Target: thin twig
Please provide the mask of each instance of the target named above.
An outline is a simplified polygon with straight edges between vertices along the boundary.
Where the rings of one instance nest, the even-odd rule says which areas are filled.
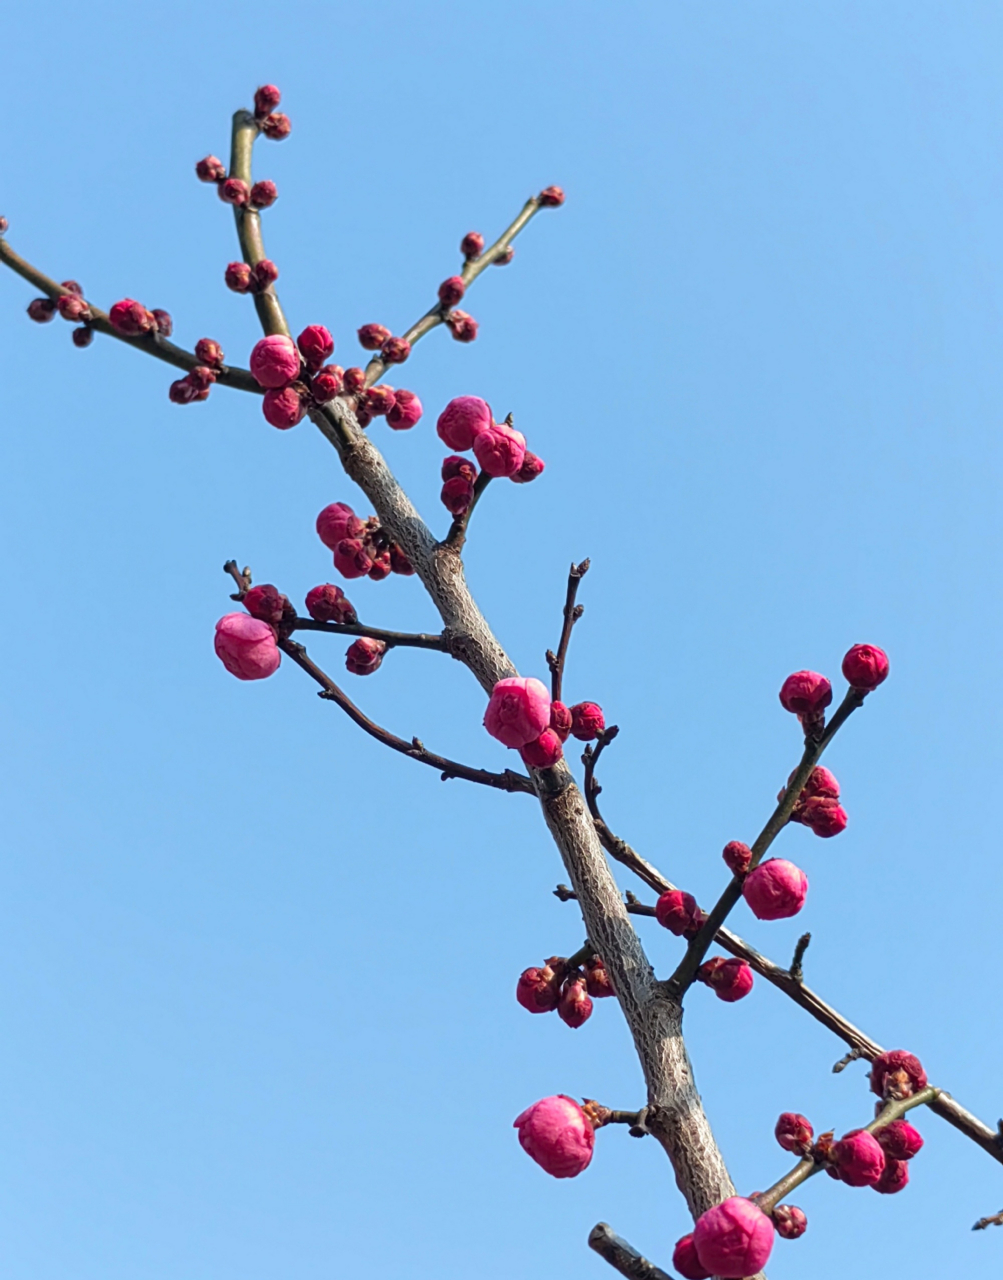
[[[253,184],[252,169],[253,146],[260,132],[259,123],[251,112],[241,109],[234,113],[232,120],[231,151],[229,176],[240,179],[250,188]],[[267,257],[262,240],[260,214],[257,209],[246,206],[234,205],[233,210],[238,237],[244,261],[253,267]],[[257,291],[252,295],[261,326],[266,334],[280,334],[291,336],[289,326],[273,285],[266,289]]]
[[[573,563],[570,568],[565,603],[563,611],[563,626],[557,653],[547,649],[546,658],[551,675],[553,701],[561,701],[563,676],[567,652],[574,624],[580,619],[585,607],[574,604],[581,579],[589,569],[591,561],[587,558],[577,565]]]
[[[833,1065],[832,1070],[833,1074],[840,1074],[850,1065],[863,1056],[859,1047],[854,1047]]]
[[[793,980],[799,983],[803,982],[803,959],[811,940],[811,932],[805,932],[798,940],[789,970],[789,974]]]
[[[359,726],[378,741],[396,751],[440,771],[443,780],[458,778],[505,791],[535,794],[531,778],[509,770],[499,773],[473,768],[448,759],[427,750],[418,738],[414,738],[409,742],[387,731],[365,716],[334,682],[310,659],[302,645],[290,638],[278,642],[281,649],[321,686],[321,697],[334,702]]]
[[[862,705],[865,693],[851,687],[824,732],[817,738],[807,737],[801,762],[770,818],[752,846],[752,855],[749,871],[754,870],[776,837],[787,823],[812,770],[837,731],[853,712]],[[696,973],[718,931],[742,894],[744,876],[734,876],[692,941],[667,985],[667,993],[679,1001],[695,978]]]
[[[90,315],[87,325],[98,332],[114,338],[175,367],[189,371],[202,363],[196,356],[155,332],[134,336],[124,335],[112,326],[107,314],[88,300]],[[28,281],[53,301],[71,291],[37,269],[13,251],[4,237],[0,236],[0,262]],[[217,384],[262,395],[263,391],[249,371],[235,366],[225,366],[215,371]]]
[[[243,571],[239,570],[236,561],[230,560],[224,563],[223,570],[233,578],[238,590],[230,597],[238,602],[242,600],[251,586],[252,580],[250,568],[246,566]]]
[[[531,197],[515,219],[494,244],[487,249],[477,258],[468,260],[459,274],[467,289],[482,272],[507,250],[512,241],[542,206],[537,197]],[[433,329],[445,322],[450,309],[438,301],[402,335],[412,346]],[[366,366],[365,387],[371,387],[384,375],[388,366],[379,355],[374,355]]]
[[[613,1267],[629,1280],[673,1280],[670,1275],[645,1258],[625,1240],[614,1233],[607,1223],[598,1223],[589,1234],[588,1240],[589,1246]]]
[[[367,626],[361,623],[343,624],[320,622],[310,618],[297,617],[289,631],[307,631],[324,632],[337,635],[363,636],[383,641],[388,647],[410,647],[448,652],[448,643],[442,634],[412,633],[405,633]]]
[[[465,544],[467,529],[474,510],[479,500],[492,478],[488,473],[482,470],[478,475],[474,483],[473,494],[469,507],[463,514],[455,517],[442,545],[455,551],[459,552]]]

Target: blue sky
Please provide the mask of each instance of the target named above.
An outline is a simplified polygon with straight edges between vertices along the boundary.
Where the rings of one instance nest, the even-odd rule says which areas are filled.
[[[58,279],[73,275],[102,307],[127,294],[172,311],[182,344],[210,334],[243,364],[256,336],[252,307],[221,284],[235,250],[231,218],[191,169],[208,150],[226,156],[230,113],[265,79],[280,84],[295,128],[285,144],[259,144],[257,174],[279,183],[265,231],[292,323],[327,323],[343,364],[356,362],[355,328],[376,319],[399,331],[426,308],[471,227],[492,235],[544,184],[564,185],[568,205],[533,222],[508,269],[488,272],[468,297],[482,336],[469,348],[432,334],[405,368],[428,413],[411,434],[373,433],[428,520],[444,531],[433,415],[454,394],[480,394],[514,417],[549,467],[536,485],[490,489],[465,556],[475,594],[523,673],[544,675],[543,650],[556,642],[567,563],[591,555],[566,686],[572,699],[595,698],[622,730],[601,771],[608,821],[667,874],[707,902],[724,884],[720,847],[758,832],[800,746],[776,693],[787,672],[809,666],[834,676],[849,643],[872,640],[891,654],[892,678],[840,735],[826,761],[841,781],[851,824],[834,842],[785,831],[776,851],[805,867],[812,889],[799,919],[764,925],[739,907],[734,928],[782,962],[809,927],[808,981],[878,1041],[915,1050],[938,1083],[992,1124],[1003,1109],[998,1003],[1000,626],[1001,12],[989,3],[597,3],[74,5],[8,5],[1,61],[7,108],[0,191],[12,246]],[[511,994],[521,968],[581,944],[581,921],[550,894],[564,874],[532,800],[449,783],[363,738],[290,664],[257,686],[230,679],[212,654],[212,623],[230,607],[221,562],[232,555],[298,600],[331,570],[312,523],[323,504],[357,496],[316,431],[268,429],[251,398],[218,388],[202,406],[169,405],[170,370],[105,339],[77,352],[64,325],[28,322],[29,287],[0,275],[1,530],[7,550],[0,984],[0,1221],[8,1280],[305,1280],[340,1275],[548,1280],[613,1274],[584,1244],[600,1218],[665,1266],[687,1219],[661,1151],[618,1130],[599,1133],[594,1165],[574,1182],[552,1182],[520,1152],[510,1122],[531,1100],[556,1091],[636,1107],[643,1089],[622,1020],[607,1001],[579,1032],[519,1010]],[[770,1277],[973,1274],[998,1268],[1003,1234],[968,1229],[1003,1203],[997,1165],[932,1115],[908,1191],[891,1199],[816,1179],[800,1195],[809,1233],[774,1250]],[[733,1008],[695,990],[685,1019],[699,1087],[739,1189],[762,1188],[788,1167],[770,1134],[781,1109],[804,1110],[820,1129],[857,1127],[871,1111],[861,1066],[831,1075],[841,1044],[763,983]],[[480,727],[483,696],[464,670],[437,654],[399,652],[351,692],[382,723],[474,764],[510,763]],[[350,593],[373,624],[429,630],[436,620],[416,581],[397,578]],[[670,972],[679,943],[642,921],[655,968]],[[315,637],[310,650],[337,673],[342,649]]]

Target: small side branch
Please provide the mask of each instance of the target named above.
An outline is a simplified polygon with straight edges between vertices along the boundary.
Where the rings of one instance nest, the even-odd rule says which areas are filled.
[[[789,972],[790,978],[799,983],[803,982],[803,959],[811,940],[811,933],[807,932],[798,939]]]
[[[361,623],[343,624],[319,622],[309,618],[297,617],[291,631],[311,631],[327,633],[335,635],[362,636],[380,640],[390,647],[409,647],[448,652],[448,643],[441,634],[414,633],[404,633],[367,626]]]
[[[586,558],[578,565],[572,564],[570,568],[566,597],[563,613],[563,627],[556,656],[550,649],[546,653],[546,658],[551,675],[553,701],[561,701],[563,676],[567,652],[573,627],[583,614],[585,608],[575,603],[579,585],[590,565],[590,560]]]
[[[589,1246],[622,1275],[630,1280],[673,1280],[670,1275],[645,1258],[625,1240],[614,1233],[607,1223],[598,1223],[591,1231],[588,1238]]]
[[[493,477],[481,470],[474,483],[473,494],[469,507],[461,516],[455,517],[448,533],[442,545],[458,553],[462,550],[466,540],[467,529],[474,510],[481,496]]]
[[[473,768],[448,759],[426,749],[419,739],[414,738],[409,742],[387,731],[365,716],[334,682],[310,659],[302,645],[291,639],[279,640],[279,647],[285,653],[321,687],[321,697],[334,702],[362,729],[384,745],[410,758],[440,771],[443,780],[458,778],[505,791],[535,794],[530,778],[509,770],[499,773]]]

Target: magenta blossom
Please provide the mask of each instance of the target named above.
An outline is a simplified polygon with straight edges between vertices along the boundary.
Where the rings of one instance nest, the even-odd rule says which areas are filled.
[[[316,529],[322,543],[333,551],[344,538],[356,538],[363,528],[363,523],[355,514],[351,507],[343,503],[332,503],[323,509],[316,518]]]
[[[889,671],[889,661],[885,652],[878,647],[867,644],[858,644],[851,647],[843,659],[842,670],[844,676],[852,687],[861,691],[870,692],[886,679]]]
[[[281,656],[273,627],[242,612],[225,615],[217,622],[214,645],[216,653],[228,671],[239,679],[248,681],[267,678],[279,667]]]
[[[711,1275],[726,1280],[736,1280],[755,1275],[768,1260],[773,1246],[774,1230],[772,1220],[748,1199],[733,1196],[700,1216],[695,1225],[693,1239],[698,1259]]]
[[[808,892],[808,879],[803,871],[785,859],[773,858],[762,863],[747,876],[743,886],[743,895],[755,915],[761,920],[773,920],[786,918],[796,915],[803,907]]]
[[[452,399],[439,416],[436,429],[440,439],[452,450],[462,452],[472,448],[475,436],[492,425],[491,409],[485,401],[476,396],[462,396]]]
[[[291,338],[278,334],[273,334],[259,340],[253,349],[250,358],[250,370],[259,385],[267,389],[282,388],[298,376],[300,369],[300,354]]]
[[[580,1106],[567,1096],[557,1095],[540,1100],[521,1113],[514,1122],[522,1147],[547,1173],[557,1178],[569,1178],[579,1175],[591,1162],[594,1146],[594,1128]]]
[[[497,682],[492,692],[483,723],[489,733],[509,748],[521,748],[539,738],[549,724],[551,700],[545,686],[535,678],[510,677]]]
[[[523,464],[526,450],[525,439],[521,433],[506,425],[496,423],[480,430],[473,439],[473,451],[482,469],[491,477],[509,477],[518,473]]]

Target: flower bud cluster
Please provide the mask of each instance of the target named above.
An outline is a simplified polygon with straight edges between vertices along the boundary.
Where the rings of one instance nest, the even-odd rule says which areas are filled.
[[[615,994],[603,961],[594,955],[580,967],[571,967],[565,957],[552,956],[539,967],[531,967],[521,974],[516,987],[516,999],[521,1006],[531,1013],[557,1012],[562,1021],[572,1028],[579,1028],[592,1015],[593,998],[605,998]]]
[[[840,788],[833,774],[823,766],[816,766],[809,776],[791,814],[791,820],[807,826],[818,836],[828,838],[837,835],[845,829],[848,821],[845,809],[839,804]],[[786,794],[786,789],[778,793],[778,800],[782,800]],[[788,780],[788,788],[795,777],[793,771]]]
[[[541,769],[553,766],[563,757],[562,740],[551,724],[552,703],[546,687],[536,678],[511,677],[495,683],[484,718],[484,726],[490,734],[509,748],[520,750],[523,761],[528,767]]]
[[[243,294],[248,293],[252,294],[266,292],[278,278],[280,272],[274,262],[268,259],[262,259],[252,266],[242,261],[230,262],[225,269],[224,278],[227,287],[232,291]]]
[[[93,331],[90,325],[93,313],[83,296],[82,286],[74,280],[66,280],[60,285],[66,292],[61,294],[54,300],[47,297],[40,297],[32,300],[27,307],[27,315],[37,323],[46,323],[52,320],[57,313],[66,321],[80,325],[72,334],[74,345],[81,348],[90,345],[93,338]],[[158,315],[166,317],[167,333],[170,333],[170,318],[166,312],[155,312],[153,322],[156,327]],[[0,219],[4,223],[6,228],[6,219]]]
[[[500,424],[495,421],[489,405],[478,396],[460,396],[450,401],[437,420],[437,432],[441,440],[458,454],[472,450],[484,473],[491,478],[506,477],[518,483],[526,483],[536,478],[544,469],[543,461],[526,449],[525,437],[512,426],[510,420]],[[441,496],[444,505],[457,517],[465,514],[473,500],[474,486],[478,473],[476,468],[454,454],[443,462],[444,485]]]
[[[742,999],[752,990],[754,979],[752,970],[746,962],[738,958],[727,959],[717,955],[700,966],[696,975],[697,980],[709,986],[721,1001],[732,1003]]]
[[[354,579],[366,576],[375,581],[383,580],[393,573],[405,576],[413,574],[413,567],[399,546],[391,541],[375,516],[362,521],[348,504],[334,503],[321,510],[316,521],[317,533],[321,540],[333,553],[333,565],[344,578]]]
[[[159,334],[166,337],[171,335],[173,326],[170,314],[161,309],[150,310],[134,299],[126,298],[115,303],[109,310],[109,321],[116,332],[125,337],[139,337],[151,334]]]

